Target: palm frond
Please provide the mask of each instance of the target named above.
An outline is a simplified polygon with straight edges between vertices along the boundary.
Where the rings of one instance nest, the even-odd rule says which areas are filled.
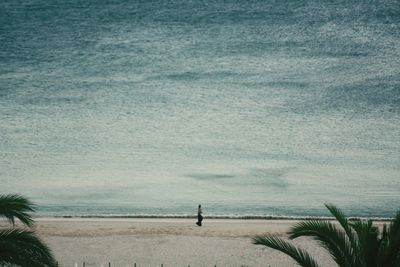
[[[386,264],[392,266],[400,266],[400,211],[398,211],[395,218],[391,223],[388,228],[387,239],[388,244],[387,249],[387,253],[385,258],[386,260]]]
[[[377,258],[376,263],[377,261],[377,266],[385,266],[386,257],[388,254],[389,241],[388,234],[388,229],[386,224],[383,224],[382,229],[382,231],[380,239],[378,241],[378,247]]]
[[[31,231],[13,228],[15,229],[10,229],[0,230],[0,263],[8,265],[29,266],[38,266],[46,267],[55,266],[56,264],[55,260],[49,248]]]
[[[256,236],[253,240],[253,244],[259,245],[263,245],[270,248],[281,251],[282,252],[289,256],[294,260],[301,266],[306,267],[318,267],[317,262],[310,256],[308,252],[299,248],[294,247],[293,245],[286,241],[280,238],[272,236]]]
[[[379,262],[379,252],[380,242],[378,238],[379,234],[379,231],[377,227],[373,226],[372,220],[363,221],[359,220],[350,224],[357,234],[359,250],[358,252],[358,256],[363,266],[370,267],[377,266],[377,262]]]
[[[325,203],[327,204],[325,204],[326,207],[339,223],[341,225],[345,232],[354,252],[357,253],[358,249],[358,244],[356,235],[355,235],[350,226],[348,220],[342,211],[334,205]]]
[[[354,254],[350,243],[345,233],[339,230],[336,226],[329,222],[317,220],[306,220],[308,221],[303,221],[296,224],[290,229],[288,233],[290,239],[294,239],[298,237],[305,236],[311,237],[321,243],[329,252],[336,263],[340,266],[350,266],[354,265]]]
[[[33,226],[33,217],[27,212],[31,212],[35,211],[34,204],[24,197],[16,194],[12,195],[0,195],[0,216],[6,217],[14,226],[15,222],[15,218],[17,218],[24,224],[28,226]]]
[[[396,217],[389,226],[383,225],[382,234],[379,233],[379,228],[373,225],[372,220],[363,220],[349,221],[341,211],[333,205],[324,204],[339,223],[337,224],[328,221],[314,220],[313,219],[297,223],[289,230],[288,234],[290,239],[294,239],[303,236],[310,237],[319,242],[331,255],[333,259],[339,266],[352,267],[374,267],[378,266],[393,267],[400,267],[400,211],[396,213]],[[280,251],[292,257],[296,262],[302,266],[317,266],[317,264],[306,251],[297,248],[282,239],[272,236],[258,236],[252,239],[254,244],[263,245]]]

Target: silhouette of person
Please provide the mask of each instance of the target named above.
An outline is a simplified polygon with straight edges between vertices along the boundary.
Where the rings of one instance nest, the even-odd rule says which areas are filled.
[[[199,226],[202,226],[202,221],[203,219],[201,206],[200,204],[198,207],[198,214],[197,212],[198,221],[195,223]]]

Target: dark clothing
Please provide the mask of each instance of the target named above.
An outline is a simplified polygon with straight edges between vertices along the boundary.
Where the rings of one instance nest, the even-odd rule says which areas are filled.
[[[200,206],[199,205],[198,212],[198,216],[197,214],[198,218],[198,221],[195,223],[199,226],[202,226],[202,219],[203,221],[202,210]]]
[[[198,214],[198,222],[196,224],[199,226],[203,225],[202,224],[203,216],[200,214]]]

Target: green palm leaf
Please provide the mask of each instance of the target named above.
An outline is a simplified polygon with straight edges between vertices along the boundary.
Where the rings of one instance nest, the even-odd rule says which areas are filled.
[[[379,242],[378,247],[379,245],[377,258],[376,260],[377,266],[385,266],[386,257],[388,253],[388,248],[389,244],[388,239],[388,229],[386,224],[383,224],[382,228],[382,232],[380,240],[377,242]]]
[[[28,212],[34,212],[34,204],[24,197],[15,194],[13,195],[0,195],[0,215],[5,217],[14,225],[16,217],[24,224],[28,226],[33,226],[33,221],[32,217]]]
[[[263,245],[280,251],[286,254],[296,261],[300,266],[307,267],[318,267],[318,265],[314,259],[305,251],[301,249],[295,247],[288,242],[284,240],[277,237],[271,236],[256,236],[253,240],[253,244],[259,245]]]
[[[308,236],[320,242],[329,252],[336,263],[340,266],[354,266],[354,258],[352,248],[350,243],[345,233],[339,230],[332,223],[324,221],[314,220],[309,220],[307,221],[303,221],[298,223],[291,228],[288,233],[290,239],[294,239],[298,237],[304,236]]]
[[[377,266],[378,259],[379,255],[379,244],[380,242],[378,238],[379,231],[378,228],[372,225],[372,220],[364,221],[359,220],[350,224],[353,229],[354,229],[357,234],[358,244],[359,249],[358,253],[358,257],[363,266],[370,267]]]
[[[400,266],[400,212],[397,212],[395,219],[392,221],[388,228],[387,232],[387,251],[385,259],[386,261],[386,265],[389,266]]]
[[[331,204],[325,204],[326,207],[339,223],[341,225],[345,232],[354,252],[354,254],[357,254],[358,250],[359,250],[357,237],[356,236],[352,230],[350,225],[349,224],[348,220],[344,214],[340,209],[335,206]]]
[[[19,229],[8,229],[4,230],[0,230],[0,264],[5,265],[9,265],[41,267],[45,267],[56,266],[56,263],[49,248],[31,231]]]
[[[288,233],[290,239],[294,239],[298,237],[305,236],[310,237],[319,242],[331,255],[333,259],[339,266],[352,267],[400,267],[400,210],[396,215],[396,217],[389,226],[383,225],[381,235],[378,227],[374,226],[372,220],[358,220],[353,222],[349,222],[342,212],[334,206],[326,204],[326,206],[339,223],[338,225],[331,222],[312,219],[295,224]],[[302,266],[317,266],[316,262],[304,251],[279,238],[272,236],[258,236],[253,239],[253,243],[263,245],[280,251],[292,257],[296,262]]]

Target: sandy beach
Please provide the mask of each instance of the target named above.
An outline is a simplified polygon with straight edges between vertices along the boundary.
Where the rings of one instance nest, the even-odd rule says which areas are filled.
[[[189,266],[193,267],[209,266],[297,266],[290,258],[273,250],[251,244],[251,237],[258,234],[276,234],[283,237],[286,230],[297,221],[291,220],[250,220],[228,219],[206,219],[202,227],[195,226],[195,219],[171,219],[91,218],[38,218],[35,228],[42,239],[50,246],[61,266],[82,266],[84,261],[86,266],[107,266],[110,261],[112,266],[139,266]],[[322,266],[334,266],[329,257],[314,241],[306,239],[299,239],[294,242],[312,253]]]

